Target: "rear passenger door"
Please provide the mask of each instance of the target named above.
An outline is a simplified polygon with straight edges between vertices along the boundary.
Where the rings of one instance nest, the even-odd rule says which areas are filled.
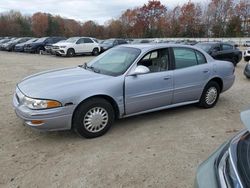
[[[172,52],[174,64],[174,69],[173,73],[174,81],[173,104],[192,101],[199,100],[203,90],[204,86],[209,78],[210,73],[210,69],[205,57],[202,53],[196,50],[188,48],[182,47],[176,47],[172,48]]]
[[[88,52],[88,53],[93,51],[93,50],[95,46],[94,42],[89,38],[84,38],[84,52]]]

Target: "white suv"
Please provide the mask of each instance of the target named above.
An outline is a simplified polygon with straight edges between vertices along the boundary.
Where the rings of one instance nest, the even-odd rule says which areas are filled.
[[[55,44],[52,47],[52,52],[58,55],[63,56],[67,56],[71,57],[78,54],[83,54],[90,53],[95,56],[99,54],[100,50],[100,46],[96,39],[88,37],[72,37],[61,43]]]

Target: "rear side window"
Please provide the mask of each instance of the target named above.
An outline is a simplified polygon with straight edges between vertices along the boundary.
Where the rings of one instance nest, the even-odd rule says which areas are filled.
[[[222,44],[222,50],[232,50],[233,48],[233,46],[228,44]]]
[[[93,43],[93,41],[92,40],[88,38],[84,38],[84,43]]]
[[[194,50],[187,48],[173,48],[174,55],[175,59],[175,69],[178,69],[185,68],[193,66],[198,65],[196,54]]]
[[[205,56],[200,52],[198,51],[196,51],[196,53],[198,64],[203,64],[207,63]]]

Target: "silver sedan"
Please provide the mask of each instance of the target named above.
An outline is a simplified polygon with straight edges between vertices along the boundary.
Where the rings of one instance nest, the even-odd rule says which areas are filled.
[[[210,108],[215,106],[220,94],[230,88],[233,84],[235,79],[234,72],[234,66],[229,62],[215,60],[205,52],[198,48],[184,45],[164,44],[143,44],[139,45],[122,45],[109,50],[94,59],[90,62],[77,67],[55,70],[39,73],[28,77],[24,79],[17,85],[13,101],[16,113],[23,120],[25,124],[33,128],[47,131],[73,129],[82,136],[89,138],[100,136],[107,132],[116,118],[122,118],[139,114],[185,105],[196,103],[205,108]]]

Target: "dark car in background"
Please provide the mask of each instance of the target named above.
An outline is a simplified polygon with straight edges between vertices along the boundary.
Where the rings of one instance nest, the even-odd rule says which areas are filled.
[[[36,53],[40,53],[40,51],[45,51],[45,46],[49,44],[53,44],[58,42],[62,40],[65,40],[65,37],[41,37],[43,38],[39,38],[36,42],[31,43],[27,45],[25,45],[24,50],[25,52]]]
[[[15,47],[17,44],[25,42],[31,39],[31,37],[21,37],[23,38],[18,38],[12,41],[9,41],[7,45],[5,46],[3,50],[10,51],[14,51]]]
[[[32,38],[28,40],[28,41],[20,43],[16,45],[15,46],[14,51],[17,52],[24,52],[24,49],[25,45],[31,44],[32,43],[38,40],[38,38]]]
[[[227,43],[219,42],[200,42],[202,43],[197,43],[195,46],[200,48],[207,52],[209,54],[215,59],[219,60],[223,60],[231,62],[236,66],[241,60],[242,58],[242,53],[239,49],[232,45]]]
[[[103,52],[109,49],[114,47],[115,46],[123,44],[128,44],[126,40],[125,39],[121,39],[111,38],[113,39],[108,39],[104,41],[104,42],[100,44],[101,48],[101,52]]]
[[[197,171],[195,183],[196,188],[250,188],[250,127],[250,109],[241,113],[241,119],[247,129],[241,131],[228,141],[223,144],[205,161],[200,165]]]

